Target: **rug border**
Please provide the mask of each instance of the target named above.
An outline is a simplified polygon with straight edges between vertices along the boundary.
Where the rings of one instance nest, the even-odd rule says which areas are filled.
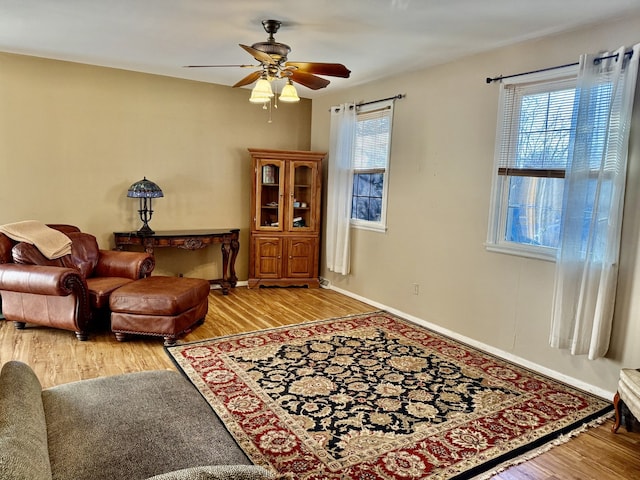
[[[599,426],[611,417],[612,411],[599,416],[592,414],[597,417],[590,421],[586,421],[580,425],[568,432],[558,436],[535,448],[497,464],[494,468],[483,471],[472,477],[454,477],[449,480],[488,480],[512,467],[519,465],[535,458],[551,450],[556,447],[564,444],[590,429]]]
[[[510,363],[525,371],[553,382],[557,383],[582,394],[607,403],[603,408],[555,432],[546,435],[493,459],[459,474],[452,476],[447,480],[487,480],[503,471],[532,459],[546,452],[559,445],[566,443],[580,434],[603,423],[613,415],[613,406],[608,399],[517,363],[469,344],[383,309],[379,309],[368,312],[325,318],[232,334],[186,342],[180,342],[174,345],[163,347],[168,356],[176,368],[192,385],[209,406],[214,414],[220,418],[213,407],[187,374],[170,351],[175,348],[196,345],[214,340],[226,340],[256,334],[260,332],[271,332],[320,323],[341,320],[368,315],[383,314],[388,315],[399,321],[427,330],[431,333],[456,343],[463,345],[467,348],[502,362]],[[221,420],[221,422],[230,434],[238,446],[252,463],[256,463],[243,448],[233,434]]]
[[[511,467],[518,465],[534,458],[562,444],[566,443],[580,434],[605,422],[613,414],[613,405],[608,405],[598,411],[557,431],[535,440],[501,456],[491,460],[458,475],[449,478],[448,480],[486,480]]]

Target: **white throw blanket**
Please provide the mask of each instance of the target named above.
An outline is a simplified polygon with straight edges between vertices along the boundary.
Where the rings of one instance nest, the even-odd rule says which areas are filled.
[[[33,220],[29,220],[3,225],[0,226],[0,231],[15,241],[30,243],[37,247],[42,254],[49,259],[55,259],[71,253],[71,239],[61,232],[51,228],[43,223]]]

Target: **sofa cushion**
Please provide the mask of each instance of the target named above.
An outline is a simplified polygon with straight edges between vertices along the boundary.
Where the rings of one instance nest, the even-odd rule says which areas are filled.
[[[129,283],[134,282],[131,279],[122,277],[93,277],[86,279],[89,292],[90,304],[92,308],[100,309],[109,307],[109,301],[111,293],[117,289]]]
[[[35,245],[24,242],[18,242],[12,249],[12,255],[14,263],[19,264],[31,265],[52,266],[62,267],[65,266],[63,262],[64,256],[56,259],[49,259],[42,254]]]
[[[55,479],[93,480],[116,479],[139,480],[164,473],[200,465],[235,465],[251,463],[199,393],[181,374],[175,371],[147,371],[81,381],[46,389],[41,393],[46,415],[52,473]]]
[[[47,436],[45,416],[41,395],[41,384],[33,372],[27,365],[20,362],[10,361],[5,364],[0,373],[0,478],[7,480],[51,480],[52,476],[48,452]]]
[[[49,259],[39,251],[35,245],[24,242],[17,243],[12,250],[13,261],[18,264],[50,266],[57,266],[77,269],[85,279],[91,276],[99,259],[99,250],[96,238],[91,234],[80,232],[71,232],[66,235],[72,240],[71,253],[56,259]]]

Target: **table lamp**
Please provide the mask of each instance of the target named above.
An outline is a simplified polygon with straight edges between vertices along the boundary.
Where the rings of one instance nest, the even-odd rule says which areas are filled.
[[[132,198],[139,198],[139,208],[138,212],[143,225],[138,231],[138,235],[153,235],[155,232],[149,227],[148,223],[151,219],[153,214],[152,203],[152,199],[162,197],[164,196],[160,187],[155,183],[145,178],[136,182],[130,186],[127,193],[127,197]]]

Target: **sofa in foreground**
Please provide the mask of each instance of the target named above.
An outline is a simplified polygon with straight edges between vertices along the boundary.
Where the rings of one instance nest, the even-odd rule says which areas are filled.
[[[24,363],[11,361],[3,365],[0,375],[0,478],[7,480],[99,480],[103,479],[204,480],[259,480],[276,478],[272,473],[251,463],[195,388],[177,371],[147,371],[80,381],[44,389],[32,369]]]

